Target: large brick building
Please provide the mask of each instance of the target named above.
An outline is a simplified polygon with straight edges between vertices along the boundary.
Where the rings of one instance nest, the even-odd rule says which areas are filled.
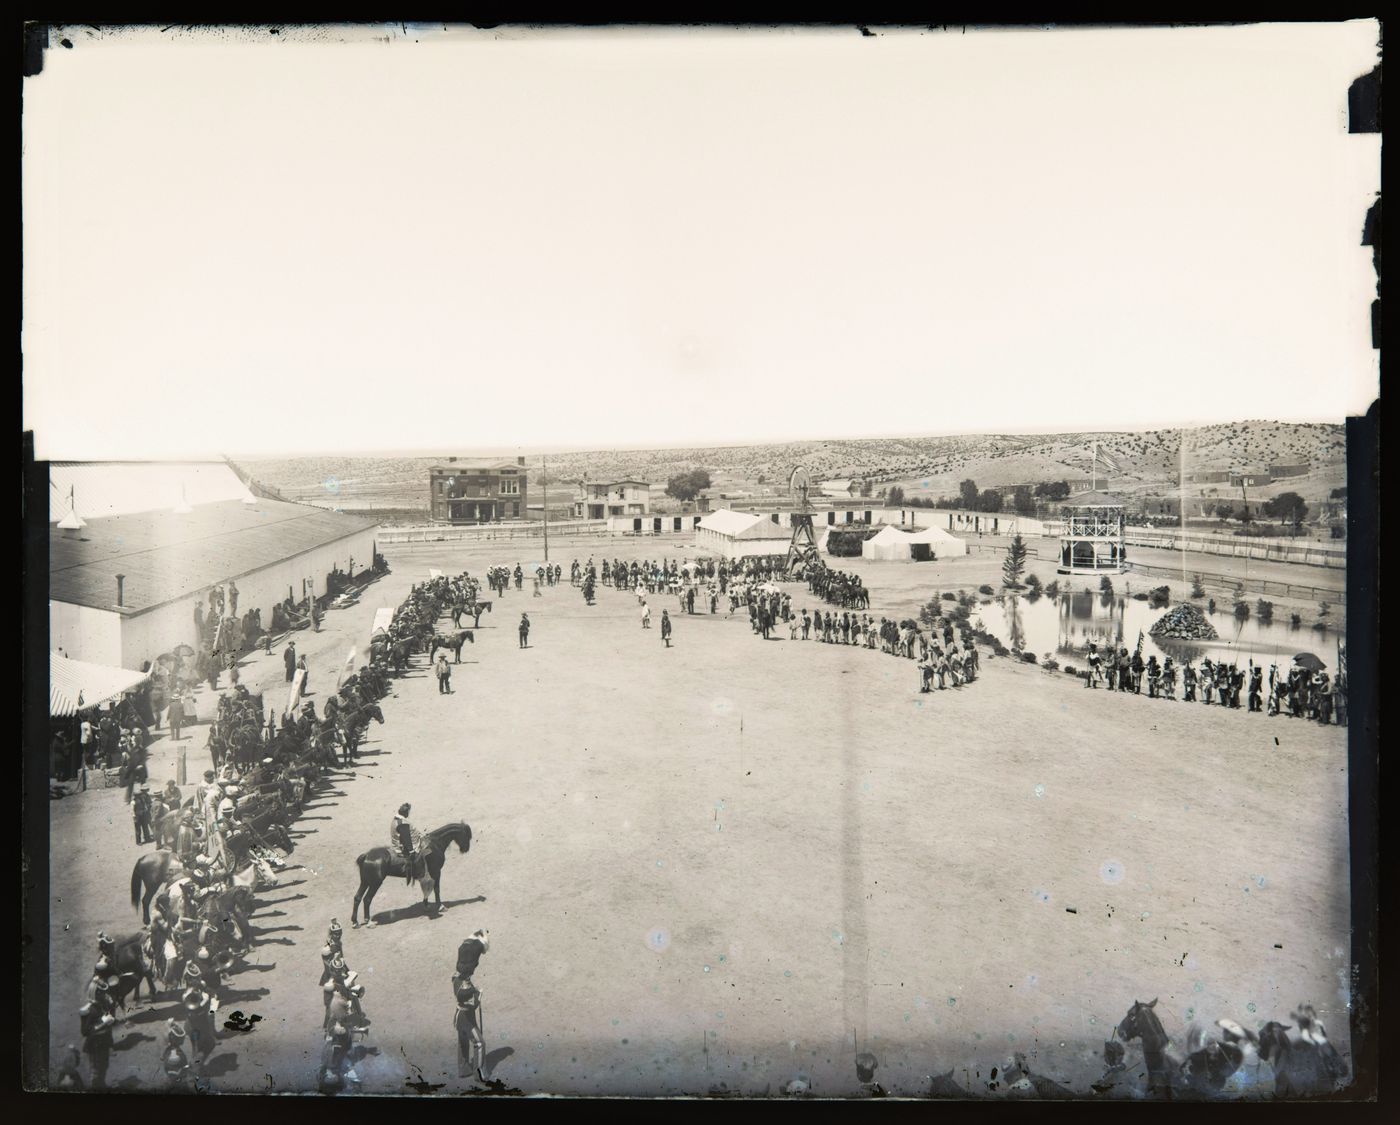
[[[430,469],[430,513],[434,521],[462,524],[493,522],[526,518],[527,511],[527,474],[524,457],[513,459],[483,461],[456,459]]]

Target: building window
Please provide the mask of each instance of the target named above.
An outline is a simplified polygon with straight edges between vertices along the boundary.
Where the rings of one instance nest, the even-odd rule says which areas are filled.
[[[519,479],[503,477],[500,481],[500,493],[508,495],[519,495]]]

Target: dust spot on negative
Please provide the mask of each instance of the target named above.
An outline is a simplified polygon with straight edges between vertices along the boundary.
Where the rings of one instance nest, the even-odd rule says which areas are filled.
[[[1101,879],[1107,884],[1117,884],[1123,880],[1125,872],[1121,862],[1114,859],[1104,860],[1100,870]]]

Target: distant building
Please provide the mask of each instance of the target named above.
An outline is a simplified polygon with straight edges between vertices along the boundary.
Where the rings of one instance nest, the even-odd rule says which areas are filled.
[[[1304,463],[1295,464],[1269,464],[1269,474],[1272,479],[1276,479],[1307,475],[1311,470],[1310,463]]]
[[[1209,470],[1191,473],[1188,477],[1188,482],[1197,484],[1218,483],[1228,483],[1231,479],[1232,474],[1230,470]]]
[[[1232,487],[1253,486],[1262,486],[1271,483],[1271,474],[1267,471],[1231,471],[1229,478],[1229,483]]]
[[[580,494],[574,503],[573,512],[575,518],[595,520],[615,517],[647,515],[650,508],[650,486],[648,482],[633,480],[622,480],[613,482],[601,483],[585,482],[580,485]]]
[[[457,524],[485,523],[526,518],[527,512],[527,474],[524,457],[511,460],[453,460],[430,469],[430,514],[432,520]]]
[[[861,481],[848,478],[821,481],[819,487],[821,492],[824,496],[842,498],[848,498],[859,494],[861,487]]]

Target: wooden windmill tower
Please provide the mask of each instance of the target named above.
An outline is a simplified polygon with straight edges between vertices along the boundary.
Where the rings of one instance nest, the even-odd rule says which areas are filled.
[[[792,536],[788,553],[786,567],[789,572],[806,563],[820,561],[813,531],[813,509],[810,502],[811,479],[805,469],[799,465],[793,472],[790,482],[790,490],[796,503],[796,509],[791,517]]]

